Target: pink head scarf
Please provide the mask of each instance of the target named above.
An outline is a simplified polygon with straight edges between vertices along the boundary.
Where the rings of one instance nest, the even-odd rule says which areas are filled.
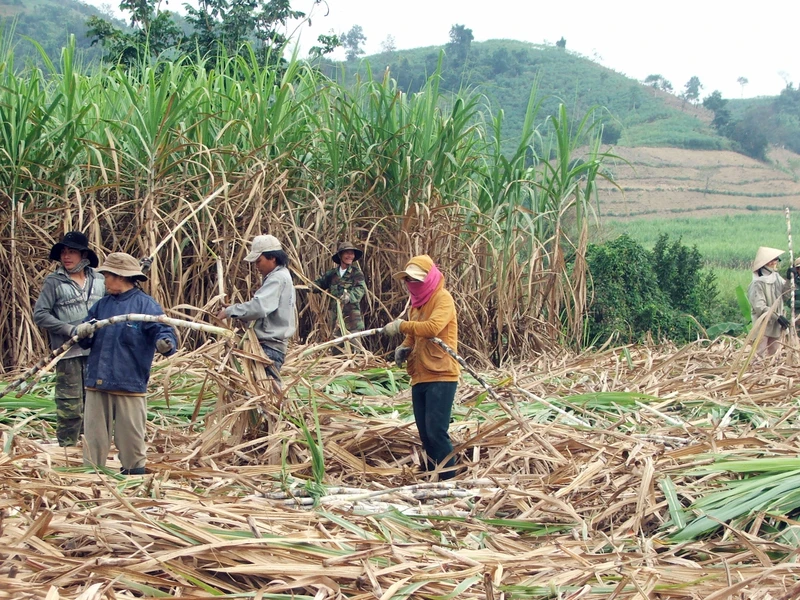
[[[443,277],[443,275],[434,263],[427,274],[426,278],[422,281],[405,281],[410,294],[412,307],[418,308],[424,305],[431,297],[436,290]]]

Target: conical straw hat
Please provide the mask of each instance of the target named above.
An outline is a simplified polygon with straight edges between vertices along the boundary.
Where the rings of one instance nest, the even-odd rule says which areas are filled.
[[[754,272],[763,267],[776,258],[780,257],[785,251],[778,249],[767,247],[760,247],[758,250],[752,265],[752,271]]]

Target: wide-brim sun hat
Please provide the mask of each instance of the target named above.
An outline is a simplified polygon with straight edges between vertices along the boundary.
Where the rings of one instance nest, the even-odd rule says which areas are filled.
[[[103,264],[96,270],[101,273],[110,273],[118,276],[125,277],[140,281],[145,281],[149,278],[142,272],[140,264],[138,260],[127,253],[115,252],[108,255]]]
[[[252,241],[251,250],[246,257],[245,255],[244,261],[249,262],[255,262],[259,256],[266,252],[280,251],[282,248],[280,241],[272,235],[267,234],[256,236]]]
[[[334,263],[340,264],[341,260],[340,253],[346,250],[353,250],[355,255],[354,260],[360,260],[363,256],[363,251],[359,249],[349,241],[343,241],[338,244],[336,251],[332,255],[332,259]]]
[[[97,255],[88,247],[88,239],[83,233],[76,231],[72,231],[65,234],[61,241],[52,246],[49,255],[49,260],[59,261],[62,250],[66,247],[72,249],[83,252],[87,252],[87,256],[90,266],[94,268],[98,266],[99,262]]]
[[[779,249],[768,247],[759,247],[755,258],[752,264],[752,270],[753,272],[757,271],[775,259],[778,258],[786,252]]]

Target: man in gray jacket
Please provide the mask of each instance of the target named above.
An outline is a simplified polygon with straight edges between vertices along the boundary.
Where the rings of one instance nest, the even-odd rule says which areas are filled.
[[[261,286],[251,301],[227,306],[218,312],[217,317],[221,319],[233,318],[245,321],[255,321],[254,332],[264,352],[274,363],[266,372],[272,377],[278,380],[281,367],[284,363],[288,340],[296,331],[295,292],[290,273],[287,267],[289,260],[278,239],[271,235],[260,235],[253,238],[251,251],[243,260],[253,263],[264,278]]]
[[[86,317],[90,307],[105,294],[104,276],[93,269],[98,266],[98,257],[88,246],[88,239],[82,232],[73,231],[66,234],[61,241],[52,246],[49,256],[50,260],[59,262],[56,270],[45,278],[42,291],[34,306],[33,318],[36,324],[47,331],[51,349],[57,349],[76,333],[76,328]],[[76,344],[62,356],[56,365],[56,378],[55,395],[57,422],[56,433],[59,446],[76,446],[82,430],[85,396],[84,381],[89,350],[81,348]]]

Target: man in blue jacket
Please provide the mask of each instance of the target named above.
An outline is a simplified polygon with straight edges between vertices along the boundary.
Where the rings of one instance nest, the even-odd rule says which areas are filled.
[[[104,274],[107,295],[90,308],[86,322],[79,325],[77,331],[81,346],[91,348],[87,368],[86,387],[84,464],[104,467],[110,449],[112,436],[118,450],[123,474],[144,474],[146,459],[146,391],[155,350],[166,356],[176,353],[177,339],[173,328],[161,323],[139,322],[123,322],[95,330],[92,320],[101,320],[124,314],[164,315],[161,306],[140,288],[138,282],[147,280],[135,258],[125,253],[112,253],[97,271]]]

